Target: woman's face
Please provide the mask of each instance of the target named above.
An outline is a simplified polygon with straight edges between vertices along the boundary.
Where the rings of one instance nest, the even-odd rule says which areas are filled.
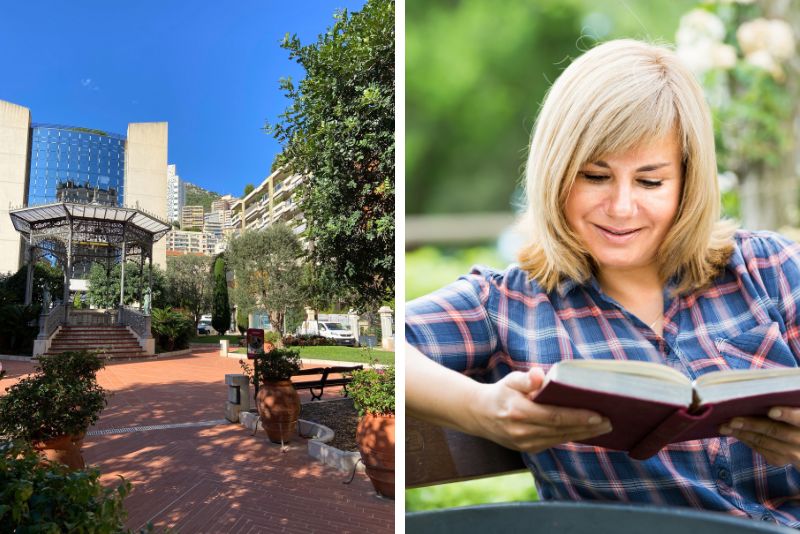
[[[629,272],[644,268],[657,268],[655,261],[656,253],[669,230],[677,213],[683,181],[681,149],[677,134],[673,132],[665,138],[649,142],[625,152],[605,155],[596,161],[588,162],[582,166],[567,199],[565,209],[567,222],[580,238],[597,263],[603,276],[617,272]]]

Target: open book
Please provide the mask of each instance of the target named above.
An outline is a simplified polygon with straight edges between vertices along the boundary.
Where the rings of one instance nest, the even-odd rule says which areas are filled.
[[[534,399],[537,403],[593,410],[609,418],[613,428],[612,432],[580,442],[586,444],[627,451],[633,459],[648,459],[669,443],[719,436],[719,426],[737,416],[764,416],[775,406],[800,406],[800,368],[791,367],[749,370],[727,370],[707,373],[693,382],[678,371],[659,363],[613,360],[566,360],[554,365],[547,374],[542,388]]]

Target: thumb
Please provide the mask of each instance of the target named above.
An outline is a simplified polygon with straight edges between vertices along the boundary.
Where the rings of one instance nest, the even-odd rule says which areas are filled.
[[[529,394],[538,391],[542,386],[544,379],[544,373],[539,367],[534,367],[525,372],[515,372],[511,373],[505,378],[507,386],[515,390],[525,394]]]

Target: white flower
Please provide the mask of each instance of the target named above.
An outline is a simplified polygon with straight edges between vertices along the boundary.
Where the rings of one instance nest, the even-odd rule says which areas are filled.
[[[742,50],[746,56],[762,51],[769,53],[773,58],[783,62],[794,55],[795,43],[794,35],[790,25],[785,20],[759,18],[742,24],[737,31],[737,39]]]
[[[721,42],[725,34],[724,24],[719,17],[703,9],[693,9],[686,14],[681,18],[678,30],[676,34],[676,43],[680,46],[690,46],[705,41]]]
[[[679,46],[676,50],[676,54],[681,61],[694,73],[699,76],[714,68],[713,54],[712,53],[715,43],[708,41],[702,41],[689,45]]]
[[[769,52],[765,50],[758,50],[749,54],[744,59],[749,63],[770,73],[776,81],[783,81],[785,77],[784,72],[781,66]]]
[[[725,44],[718,44],[712,48],[712,61],[714,68],[725,69],[729,69],[735,66],[737,59],[736,49],[733,46]]]

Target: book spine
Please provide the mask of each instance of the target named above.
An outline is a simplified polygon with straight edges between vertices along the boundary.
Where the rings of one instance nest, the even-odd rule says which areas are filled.
[[[696,425],[710,416],[713,410],[713,406],[707,406],[695,414],[689,413],[688,408],[681,408],[677,410],[646,436],[629,451],[629,457],[638,460],[645,460],[655,455],[668,444],[681,441],[680,437]]]

